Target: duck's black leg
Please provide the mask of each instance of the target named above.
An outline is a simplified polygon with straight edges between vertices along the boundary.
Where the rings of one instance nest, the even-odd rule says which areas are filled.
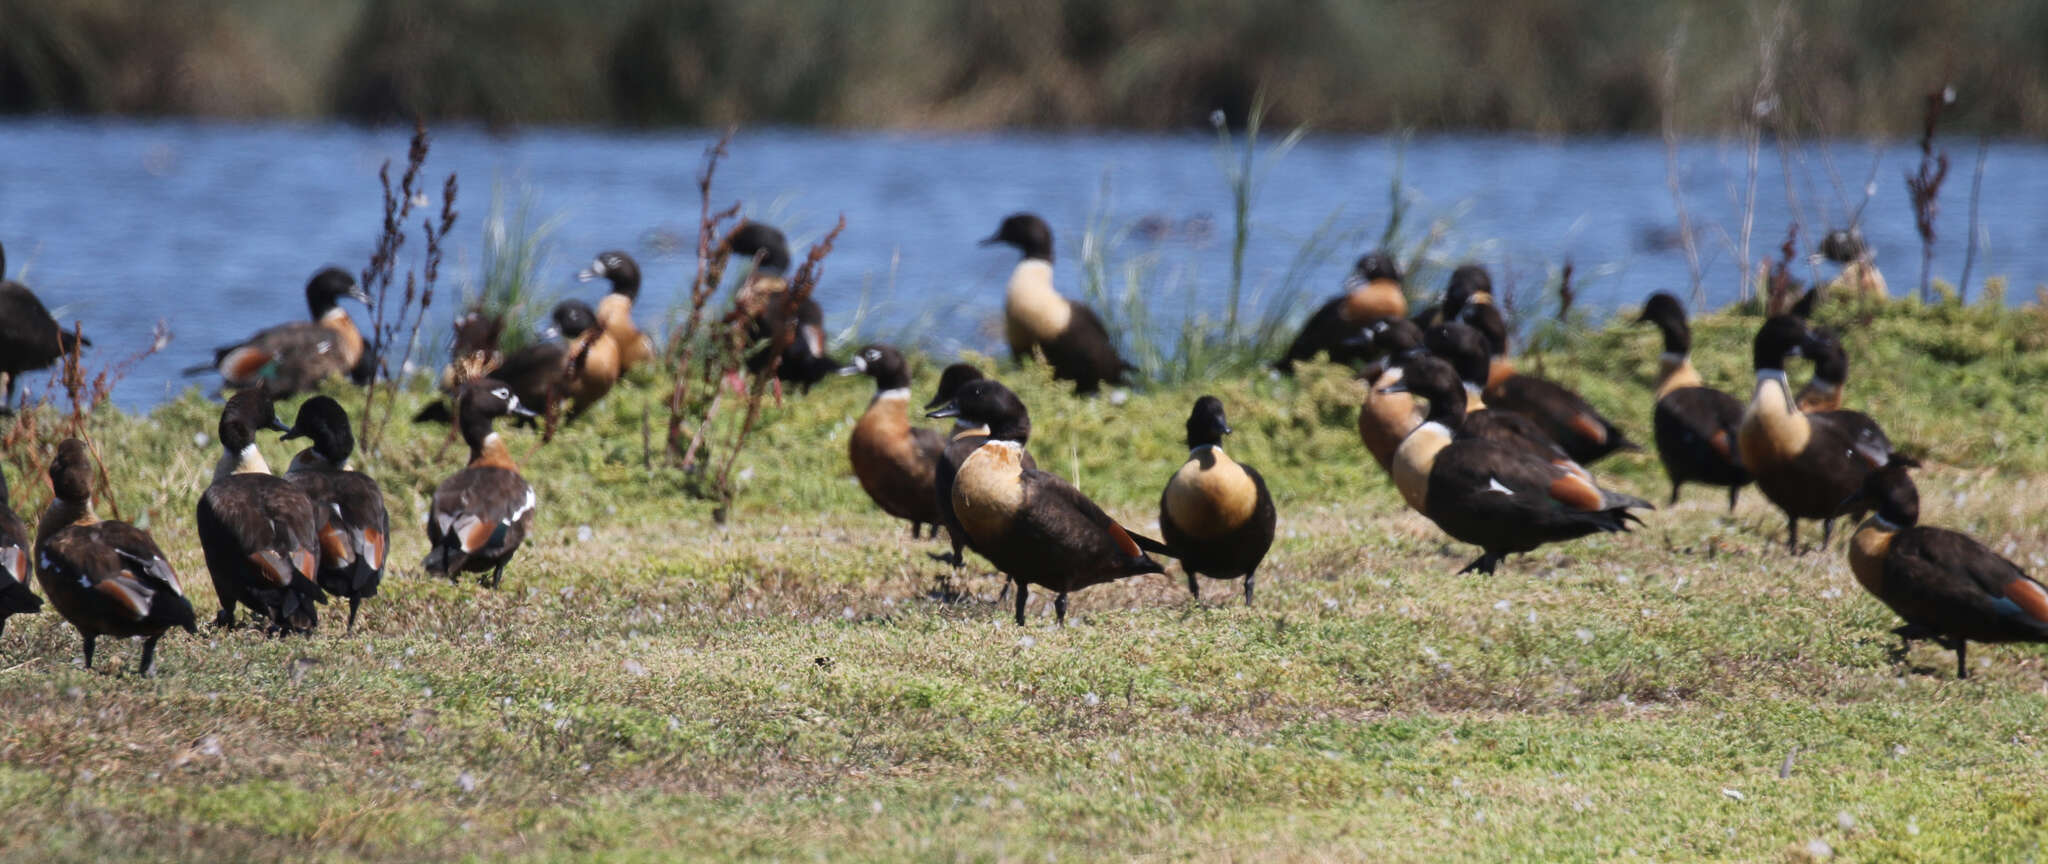
[[[234,613],[235,605],[234,600],[227,598],[222,598],[222,606],[211,624],[216,628],[223,629],[232,629],[236,626]]]
[[[1028,595],[1028,585],[1020,582],[1016,584],[1015,605],[1015,621],[1018,626],[1023,626],[1025,622],[1025,614]]]
[[[1057,625],[1064,626],[1068,605],[1068,593],[1063,591],[1057,594],[1054,602],[1056,617]]]
[[[1187,569],[1186,574],[1188,587],[1192,598],[1198,603],[1200,598],[1198,578],[1195,572]]]
[[[96,634],[86,634],[82,633],[85,668],[89,671],[92,667],[96,638]]]
[[[357,615],[361,599],[360,597],[349,597],[349,613],[346,634],[351,636],[356,623]]]
[[[1253,602],[1256,574],[1256,570],[1246,573],[1244,585],[1244,600],[1247,607],[1251,606]]]
[[[1459,571],[1460,575],[1469,572],[1476,572],[1492,576],[1501,558],[1489,552],[1484,554],[1467,565]]]
[[[999,603],[1010,593],[1014,580],[1008,574],[1004,574],[1004,582],[996,601]]]
[[[1831,517],[1823,520],[1823,540],[1821,547],[1823,552],[1831,545],[1832,524],[1834,519]]]
[[[913,540],[919,539],[921,526],[916,520],[910,520],[910,535]]]
[[[1798,543],[1798,517],[1788,515],[1788,550],[1790,554],[1795,556],[1800,554]]]
[[[140,662],[138,668],[138,674],[146,677],[151,674],[153,668],[155,648],[162,635],[145,638]]]
[[[498,588],[502,580],[503,571],[506,565],[505,562],[500,562],[494,569],[488,587],[494,590]]]
[[[1682,482],[1674,479],[1672,483],[1672,488],[1667,507],[1676,505],[1679,500]]]
[[[1967,654],[1967,640],[1959,638],[1954,641],[1953,647],[1956,654],[1957,664],[1957,676],[1959,680],[1967,680],[1969,676],[1966,660]]]
[[[1729,507],[1729,512],[1732,513],[1736,510],[1737,504],[1741,490],[1741,486],[1731,486],[1728,493]]]

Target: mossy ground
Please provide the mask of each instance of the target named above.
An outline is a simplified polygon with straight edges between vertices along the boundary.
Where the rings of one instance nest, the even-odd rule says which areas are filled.
[[[1827,852],[1853,859],[2029,860],[2048,836],[2048,666],[2034,646],[1977,647],[1970,681],[1954,680],[1952,655],[1926,644],[1895,660],[1892,615],[1855,586],[1839,549],[1788,557],[1779,516],[1752,490],[1732,516],[1703,488],[1629,535],[1590,539],[1511,560],[1498,576],[1453,575],[1473,555],[1403,508],[1352,432],[1358,389],[1327,366],[1290,380],[1258,378],[1079,402],[1035,371],[1003,370],[1034,410],[1036,455],[1137,528],[1152,531],[1159,487],[1183,457],[1180,428],[1193,397],[1212,391],[1230,406],[1233,453],[1269,478],[1282,525],[1252,609],[1220,582],[1191,604],[1177,573],[1082,591],[1068,627],[1055,628],[1041,598],[1022,629],[992,600],[1000,581],[974,569],[966,602],[933,600],[937,546],[874,512],[847,471],[844,440],[871,387],[841,379],[767,412],[761,438],[739,460],[747,484],[727,525],[677,471],[642,467],[640,413],[657,399],[652,381],[625,390],[551,445],[511,434],[542,503],[535,534],[497,592],[420,577],[426,492],[462,458],[438,428],[394,422],[375,468],[395,516],[394,568],[356,633],[277,640],[246,632],[167,636],[154,679],[134,676],[135,645],[103,645],[100,670],[79,669],[77,635],[53,614],[14,618],[0,642],[0,808],[10,816],[0,855],[15,860],[819,859],[1785,859]],[[1920,478],[1927,521],[1965,529],[2034,570],[2048,546],[2048,449],[2035,414],[2048,364],[2040,312],[1903,306],[1828,310],[1853,354],[1850,400],[1931,460]],[[215,608],[190,522],[212,460],[216,406],[193,395],[144,416],[95,419],[122,513],[148,519],[206,619]],[[1647,442],[1655,334],[1622,326],[1589,334],[1541,363]],[[1752,318],[1721,314],[1698,321],[1698,363],[1710,382],[1745,393]],[[1666,486],[1652,454],[1600,463],[1606,482],[1663,501]],[[34,518],[48,487],[15,471],[13,504]]]

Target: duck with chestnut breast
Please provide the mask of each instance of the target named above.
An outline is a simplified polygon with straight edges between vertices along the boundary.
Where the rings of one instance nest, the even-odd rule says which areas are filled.
[[[1511,411],[1491,410],[1484,400],[1482,392],[1490,364],[1486,339],[1475,329],[1456,320],[1431,327],[1425,334],[1424,343],[1429,352],[1449,363],[1458,374],[1466,392],[1466,414],[1461,432],[1462,436],[1486,439],[1524,451],[1592,480],[1591,475],[1560,446],[1549,437],[1541,426],[1528,416]]]
[[[271,398],[260,389],[238,392],[224,407],[217,429],[223,451],[211,484],[200,497],[196,509],[196,528],[220,606],[214,626],[233,628],[238,603],[266,619],[271,633],[310,632],[318,626],[316,605],[327,600],[319,584],[319,519],[314,504],[298,486],[272,474],[256,443],[255,432],[265,429],[289,431],[275,416]]]
[[[58,323],[37,296],[26,285],[6,278],[4,247],[0,247],[0,377],[5,379],[4,399],[0,399],[0,413],[11,410],[18,378],[22,373],[48,368],[60,358],[77,350],[79,345],[90,346],[92,341],[78,336]]]
[[[1967,643],[2048,642],[2048,589],[2009,561],[1966,534],[1919,525],[1918,495],[1907,469],[1919,466],[1914,460],[1893,453],[1885,467],[1870,472],[1857,496],[1875,512],[1858,527],[1849,545],[1848,560],[1857,582],[1906,622],[1894,631],[1909,650],[1912,639],[1930,639],[1956,653],[1958,679],[1968,679]]]
[[[1342,294],[1329,300],[1310,316],[1275,367],[1284,374],[1293,374],[1295,364],[1325,354],[1332,363],[1348,365],[1360,359],[1351,341],[1362,327],[1377,319],[1406,316],[1407,305],[1397,264],[1391,255],[1376,251],[1359,258],[1345,281]]]
[[[287,323],[262,330],[244,342],[216,349],[213,362],[184,369],[187,375],[218,371],[226,387],[240,389],[262,386],[278,397],[314,388],[328,377],[347,375],[358,385],[370,381],[374,359],[366,342],[346,310],[339,306],[340,299],[353,299],[368,307],[372,300],[346,271],[330,266],[315,274],[304,289],[312,321]]]
[[[735,308],[726,318],[727,323],[746,320],[750,341],[764,344],[747,358],[747,370],[758,375],[774,364],[776,380],[796,386],[802,392],[808,392],[811,386],[841,368],[841,364],[829,356],[823,309],[810,295],[792,300],[788,271],[792,263],[786,239],[780,230],[751,220],[742,224],[727,238],[726,245],[730,252],[752,260],[752,270],[735,297]],[[779,335],[787,339],[776,364],[775,341]]]
[[[1740,458],[1738,441],[1744,403],[1727,393],[1708,387],[1690,360],[1691,336],[1685,310],[1676,297],[1659,291],[1648,299],[1635,323],[1651,323],[1660,330],[1664,349],[1660,359],[1652,426],[1659,457],[1672,484],[1670,503],[1676,505],[1683,483],[1694,482],[1728,489],[1729,510],[1735,509],[1742,488],[1752,481]]]
[[[99,521],[92,510],[92,461],[84,442],[74,439],[62,441],[48,472],[54,495],[38,526],[35,553],[37,579],[53,607],[81,634],[86,668],[91,668],[97,638],[103,635],[118,638],[142,637],[145,641],[137,671],[147,675],[153,668],[156,645],[163,634],[174,627],[196,632],[195,614],[173,569],[149,533],[122,521]]]
[[[10,507],[4,468],[0,468],[0,631],[4,631],[6,619],[14,614],[32,614],[40,611],[43,602],[28,586],[32,573],[30,551],[33,547],[33,538],[22,521]]]
[[[316,583],[329,594],[349,600],[348,633],[352,633],[362,601],[378,594],[387,552],[389,521],[381,488],[374,479],[347,467],[355,443],[346,411],[333,399],[321,394],[302,403],[295,421],[283,439],[305,437],[311,445],[293,457],[285,477],[314,503],[317,516],[318,558]]]
[[[1222,437],[1232,433],[1222,402],[1212,395],[1198,398],[1186,423],[1189,458],[1170,479],[1161,496],[1159,524],[1163,540],[1186,573],[1190,594],[1199,602],[1198,574],[1217,579],[1242,578],[1246,606],[1253,602],[1256,572],[1275,539],[1276,509],[1262,476],[1254,468],[1234,461],[1222,448]]]
[[[1406,362],[1402,379],[1391,386],[1413,393],[1430,404],[1424,422],[1402,444],[1394,459],[1393,480],[1407,503],[1455,539],[1481,547],[1484,553],[1460,571],[1490,573],[1506,555],[1527,552],[1546,544],[1571,540],[1596,533],[1628,531],[1630,522],[1641,524],[1631,509],[1655,509],[1642,499],[1600,488],[1584,477],[1519,448],[1459,434],[1465,420],[1465,390],[1455,370],[1439,358],[1426,356]]]
[[[641,287],[641,273],[636,261],[626,252],[614,250],[599,254],[589,266],[577,274],[579,281],[586,282],[603,279],[609,283],[611,289],[600,301],[595,310],[595,318],[605,337],[611,342],[620,375],[655,356],[651,338],[638,329],[631,316]]]
[[[959,465],[950,492],[954,520],[964,531],[968,545],[1016,582],[1015,621],[1022,626],[1031,584],[1056,592],[1055,620],[1064,624],[1069,594],[1086,587],[1144,573],[1164,573],[1163,566],[1145,554],[1147,549],[1170,555],[1164,544],[1128,532],[1071,484],[1050,473],[1024,467],[1022,438],[1028,433],[1028,411],[1014,393],[993,380],[968,383],[950,404],[931,413],[939,417],[961,416],[989,427],[989,437]]]
[[[1761,492],[1788,517],[1788,549],[1798,555],[1798,525],[1801,518],[1823,520],[1823,547],[1831,541],[1833,519],[1851,512],[1869,473],[1889,462],[1893,447],[1883,432],[1871,418],[1849,410],[1807,414],[1797,409],[1783,368],[1788,357],[1803,356],[1814,340],[1804,320],[1784,314],[1766,320],[1752,343],[1756,383],[1752,399],[1745,409],[1738,434],[1740,458]]]
[[[550,414],[565,397],[569,405],[565,422],[576,420],[614,387],[622,374],[617,343],[598,325],[595,311],[584,301],[573,299],[561,301],[551,313],[551,325],[542,334],[542,340],[522,347],[482,373],[465,376],[464,381],[487,376],[506,383],[523,404],[542,414]],[[415,422],[453,422],[454,414],[447,402],[434,402],[414,416]],[[533,426],[534,418],[514,417],[515,425]]]
[[[935,430],[912,425],[909,412],[910,376],[907,361],[895,348],[885,345],[867,345],[856,354],[850,366],[840,371],[844,375],[864,374],[873,379],[877,390],[849,436],[849,458],[856,478],[866,493],[886,514],[910,521],[913,540],[926,524],[936,538],[940,521],[936,502],[935,473],[948,439]]]
[[[1007,283],[1004,307],[1005,333],[1014,359],[1021,363],[1031,360],[1035,351],[1043,353],[1057,379],[1074,382],[1076,394],[1093,394],[1105,382],[1119,387],[1128,384],[1127,372],[1137,369],[1119,356],[1114,341],[1095,311],[1056,292],[1053,279],[1053,235],[1048,223],[1033,213],[1016,213],[1004,219],[995,233],[981,241],[981,245],[1009,245],[1022,254]]]
[[[1580,395],[1548,379],[1517,373],[1506,358],[1507,329],[1495,305],[1467,303],[1458,318],[1485,336],[1492,355],[1484,397],[1489,407],[1528,416],[1575,461],[1587,466],[1615,451],[1642,449]]]
[[[966,370],[954,374],[951,387],[943,374],[937,393],[927,405],[927,417],[951,416],[956,420],[945,446],[941,451],[934,472],[934,489],[935,510],[945,528],[951,548],[950,556],[933,555],[937,559],[958,568],[965,566],[963,549],[968,546],[967,535],[954,513],[952,494],[953,481],[960,466],[989,440],[989,429],[986,424],[958,412],[942,415],[940,411],[949,407],[970,383],[989,381],[968,364],[954,364]],[[1019,456],[1023,469],[1036,470],[1036,463],[1027,448],[1031,429],[1027,413],[1008,430],[1020,449]]]
[[[462,572],[490,572],[485,587],[496,588],[501,583],[503,571],[529,532],[537,502],[533,487],[521,476],[502,439],[492,430],[492,420],[506,415],[533,416],[505,383],[488,377],[471,381],[457,397],[458,427],[471,452],[466,466],[436,487],[426,528],[431,550],[421,564],[428,575],[443,576],[454,582]]]
[[[1824,328],[1816,328],[1814,338],[1807,352],[1813,364],[1812,376],[1795,399],[1799,409],[1809,413],[1841,410],[1849,363],[1846,351],[1837,334]]]
[[[1426,308],[1414,316],[1413,320],[1424,328],[1459,320],[1464,308],[1471,304],[1492,304],[1492,284],[1489,272],[1480,264],[1468,263],[1459,266],[1452,272],[1440,303]]]
[[[1422,412],[1410,393],[1388,390],[1403,374],[1400,364],[1408,358],[1425,353],[1423,331],[1407,318],[1382,318],[1369,323],[1349,344],[1360,356],[1370,360],[1360,376],[1367,384],[1367,393],[1361,405],[1357,426],[1361,441],[1382,469],[1391,470],[1393,455],[1403,441],[1422,421]]]

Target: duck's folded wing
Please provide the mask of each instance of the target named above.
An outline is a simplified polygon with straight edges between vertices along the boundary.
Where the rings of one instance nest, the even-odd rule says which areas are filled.
[[[2048,632],[2048,591],[2016,565],[1966,535],[1944,529],[1919,528],[1901,534],[1887,560],[1888,575],[1897,579],[1901,589],[1922,596],[1925,600],[1951,608],[1969,608]]]

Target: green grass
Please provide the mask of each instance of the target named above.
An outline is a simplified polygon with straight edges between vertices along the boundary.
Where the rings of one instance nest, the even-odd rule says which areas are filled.
[[[497,592],[421,578],[423,495],[462,458],[433,428],[394,427],[374,471],[387,485],[395,523],[394,569],[356,636],[276,640],[245,632],[167,636],[153,680],[130,675],[135,645],[103,645],[103,671],[77,668],[78,638],[52,614],[14,619],[0,641],[0,805],[12,818],[0,855],[11,860],[817,859],[856,860],[1802,859],[1816,840],[1848,860],[2031,860],[2048,834],[2048,664],[2033,646],[1979,647],[1971,682],[1953,680],[1951,655],[1927,645],[1893,663],[1890,614],[1856,588],[1838,551],[1788,558],[1779,517],[1752,491],[1732,517],[1703,489],[1633,534],[1591,539],[1512,560],[1497,577],[1452,574],[1471,554],[1404,509],[1351,430],[1359,390],[1341,370],[1312,366],[1296,381],[1259,376],[1136,392],[1124,405],[1074,399],[1036,370],[1001,372],[1034,409],[1036,455],[1138,529],[1152,530],[1159,487],[1183,457],[1179,430],[1194,396],[1213,391],[1231,407],[1233,453],[1269,478],[1283,521],[1253,609],[1217,582],[1193,605],[1174,574],[1085,590],[1063,630],[1035,599],[1029,627],[1012,626],[986,570],[976,570],[968,603],[927,599],[940,567],[865,500],[845,467],[845,439],[870,387],[849,378],[767,411],[732,521],[720,528],[676,473],[641,468],[639,414],[652,392],[625,388],[547,447],[518,432],[512,447],[541,493],[536,532]],[[2048,373],[2039,312],[1899,306],[1826,312],[1849,330],[1851,402],[1932,457],[1920,481],[1927,520],[1968,530],[2040,570],[2048,431],[2022,413]],[[206,618],[215,607],[189,521],[216,445],[195,442],[218,408],[190,395],[143,417],[95,417],[122,512],[147,517]],[[1594,331],[1541,363],[1647,441],[1655,336],[1646,328]],[[1729,314],[1698,321],[1699,365],[1712,383],[1746,391],[1749,318]],[[1661,500],[1665,487],[1652,455],[1623,455],[1598,466],[1608,483]],[[47,489],[20,472],[37,452],[8,451],[16,508],[37,510]],[[916,389],[930,388],[938,363],[920,358]]]

